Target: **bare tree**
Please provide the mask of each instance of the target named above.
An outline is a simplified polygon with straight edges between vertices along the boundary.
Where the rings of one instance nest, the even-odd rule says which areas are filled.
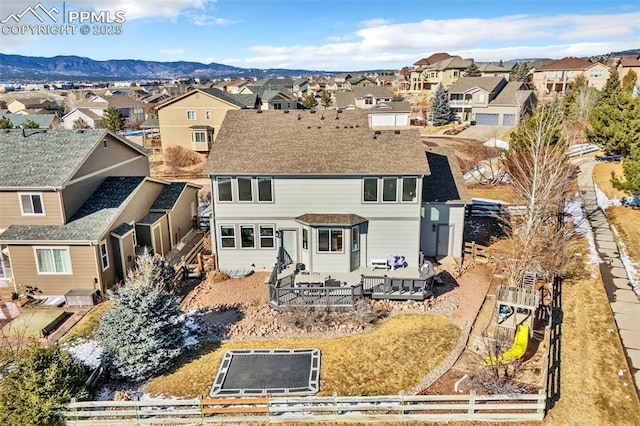
[[[518,285],[524,271],[533,269],[546,274],[562,273],[558,269],[566,256],[564,252],[566,232],[561,223],[560,219],[573,173],[573,168],[566,158],[567,144],[564,134],[561,116],[554,105],[548,105],[540,108],[523,122],[512,135],[510,147],[504,158],[504,167],[508,174],[515,196],[522,208],[521,213],[511,218],[512,259],[509,280],[511,285]]]

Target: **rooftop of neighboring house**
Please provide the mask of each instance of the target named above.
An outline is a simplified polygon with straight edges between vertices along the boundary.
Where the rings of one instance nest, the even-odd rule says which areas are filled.
[[[208,88],[206,89],[197,89],[186,93],[178,97],[173,98],[155,107],[159,110],[168,106],[178,101],[188,97],[196,93],[203,93],[223,101],[241,108],[252,108],[256,105],[257,97],[256,93],[250,94],[231,94],[216,88]]]
[[[393,95],[392,91],[387,87],[381,86],[371,86],[369,87],[354,87],[353,91],[355,98],[363,98],[367,96],[372,96],[376,98],[391,98]]]
[[[406,101],[393,101],[391,102],[387,102],[379,103],[368,110],[369,113],[375,113],[398,112],[411,112],[411,106],[410,102]]]
[[[427,160],[432,173],[428,176],[425,176],[424,181],[422,197],[422,202],[469,202],[470,198],[463,179],[463,176],[453,149],[446,147],[430,147],[425,149]]]
[[[640,67],[640,56],[624,56],[619,59],[618,65],[624,67]]]
[[[567,57],[562,59],[551,62],[536,69],[536,70],[541,72],[546,71],[580,71],[585,70],[590,67],[596,65],[595,63],[583,58]]]
[[[84,115],[92,119],[93,120],[101,120],[102,117],[96,113],[91,109],[89,108],[78,107],[74,108],[68,113],[63,116],[63,119],[74,112],[75,111],[79,112]]]
[[[527,63],[530,69],[538,70],[540,68],[544,66],[554,62],[555,60],[548,58],[542,58],[540,59],[536,59],[531,61]]]
[[[202,188],[198,185],[186,182],[172,182],[165,186],[153,204],[150,209],[153,210],[170,210],[174,207],[180,196],[184,190],[187,186],[191,186],[197,189]]]
[[[250,85],[255,86],[267,87],[270,85],[276,87],[293,87],[294,83],[294,80],[290,78],[264,78],[266,79],[258,80]]]
[[[147,177],[107,177],[104,181],[71,218],[68,223],[61,225],[11,225],[0,237],[1,241],[97,241],[106,233],[132,194],[142,183]]]
[[[484,90],[490,93],[494,92],[498,87],[506,82],[505,78],[501,76],[494,76],[492,77],[461,77],[454,82],[448,89],[448,94],[457,93],[464,93],[476,87]]]
[[[101,144],[108,135],[144,155],[148,155],[148,151],[139,146],[103,129],[69,130],[60,129],[50,130],[39,130],[25,129],[24,133],[20,129],[6,130],[0,130],[0,188],[63,188],[81,166],[94,149]]]
[[[473,61],[472,59],[463,59],[459,56],[453,56],[431,64],[426,67],[427,70],[440,71],[451,69],[465,69],[470,66]]]
[[[524,83],[515,81],[513,82],[509,82],[490,103],[492,105],[521,105],[521,103],[530,97],[534,92],[531,90],[526,89]]]
[[[238,110],[227,113],[203,171],[207,175],[264,174],[271,175],[402,174],[429,174],[429,168],[424,156],[424,149],[418,129],[373,131],[368,125],[367,111],[347,110],[340,113],[336,110],[322,110],[264,111]]]
[[[3,108],[0,112],[0,118],[6,118],[12,123],[14,127],[18,127],[23,124],[28,120],[35,122],[40,128],[44,129],[49,128],[56,118],[56,114],[14,114]]]
[[[53,104],[53,102],[47,99],[37,98],[16,98],[7,103],[10,104],[14,102],[18,102],[22,104],[27,108],[35,109],[36,108],[45,108]]]
[[[452,56],[445,52],[438,52],[440,53],[435,53],[426,58],[421,59],[415,63],[414,62],[414,67],[418,67],[430,65],[441,61],[447,59],[451,57]]]
[[[509,70],[502,66],[496,64],[490,63],[483,63],[475,62],[478,67],[479,71],[486,73],[494,72],[507,73],[509,72]]]

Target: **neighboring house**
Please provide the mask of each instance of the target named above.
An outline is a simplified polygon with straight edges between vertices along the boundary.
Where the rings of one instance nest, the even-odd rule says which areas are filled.
[[[60,125],[58,118],[55,114],[15,114],[11,113],[7,110],[0,110],[0,118],[6,118],[13,124],[14,128],[16,128],[24,124],[28,120],[35,122],[39,127],[41,129],[45,129],[58,128]]]
[[[71,111],[62,117],[63,127],[66,129],[73,129],[76,121],[82,119],[89,127],[93,129],[97,129],[101,127],[102,115],[97,113],[92,109],[88,108],[73,108]]]
[[[338,108],[358,108],[369,109],[381,103],[388,103],[392,101],[393,96],[391,90],[387,87],[371,85],[373,86],[355,86],[352,91],[336,92],[334,95],[334,105]]]
[[[187,225],[196,213],[197,185],[170,183],[149,177],[148,152],[141,147],[105,130],[40,130],[32,131],[8,130],[0,132],[0,250],[2,257],[0,291],[21,291],[27,286],[37,287],[43,296],[61,296],[72,290],[94,290],[102,292],[124,278],[128,270],[134,267],[137,246],[147,245],[154,253],[166,254],[190,229]],[[150,214],[156,215],[154,221],[145,220]],[[139,223],[141,238],[135,239]]]
[[[511,71],[505,67],[491,63],[476,63],[478,69],[481,73],[481,77],[503,77],[508,80],[510,76]]]
[[[461,256],[463,214],[451,213],[445,199],[427,201],[441,203],[434,207],[439,211],[425,218],[423,196],[432,190],[424,187],[425,177],[430,175],[430,165],[418,129],[374,130],[369,127],[366,112],[357,110],[338,112],[329,116],[311,110],[290,114],[274,111],[257,112],[242,110],[228,112],[204,170],[212,181],[212,205],[211,230],[213,251],[220,269],[271,269],[276,261],[278,249],[283,248],[289,261],[304,264],[308,271],[348,272],[371,266],[372,259],[387,259],[393,255],[403,255],[410,266],[419,267],[421,249],[426,256],[443,255]],[[442,241],[435,245],[426,239]],[[464,197],[458,197],[463,205]],[[435,246],[443,248],[439,253]]]
[[[633,70],[637,77],[636,84],[640,84],[640,56],[623,56],[618,60],[616,65],[621,83],[624,78],[629,72]]]
[[[7,109],[12,113],[17,113],[21,111],[29,110],[33,110],[58,111],[58,105],[54,102],[46,99],[30,98],[18,98],[7,102]]]
[[[142,121],[145,117],[145,106],[142,102],[127,95],[107,95],[99,96],[95,95],[86,101],[81,101],[74,105],[75,108],[88,108],[101,117],[108,108],[114,108],[118,110],[125,119],[134,119]]]
[[[309,89],[309,81],[306,77],[302,79],[298,79],[293,82],[292,93],[300,99],[301,99],[305,96],[306,96]]]
[[[436,93],[435,92],[440,84],[447,90],[458,78],[463,76],[466,69],[473,63],[473,59],[463,59],[458,56],[450,56],[447,54],[435,54],[429,64],[418,67],[413,70],[411,76],[411,80],[412,84],[411,91]],[[444,59],[436,61],[435,60],[445,56],[449,56]]]
[[[409,126],[410,122],[411,104],[405,101],[381,102],[368,110],[369,126],[376,129],[391,128],[399,128]]]
[[[240,91],[240,95],[256,95],[259,101],[258,108],[264,110],[283,110],[298,109],[298,97],[292,92],[293,80],[289,79],[265,79],[255,84],[244,86]]]
[[[198,152],[205,153],[209,151],[227,111],[246,108],[256,108],[260,105],[258,96],[254,94],[240,95],[229,94],[218,89],[211,88],[209,89],[197,89],[157,106],[159,125],[163,151],[172,146],[178,146]]]
[[[352,74],[346,73],[338,74],[328,79],[325,86],[325,90],[333,92],[341,91],[346,90],[350,90],[351,88],[350,79],[354,77]]]
[[[532,83],[535,87],[536,93],[539,99],[548,101],[553,99],[558,96],[562,96],[570,89],[571,85],[579,75],[583,75],[587,81],[588,86],[599,90],[605,85],[610,75],[610,68],[602,63],[596,62],[592,62],[586,59],[571,57],[567,57],[542,66],[536,69],[533,73]]]
[[[449,103],[452,113],[460,121],[475,121],[477,125],[508,126],[515,126],[525,114],[533,110],[536,104],[536,98],[532,91],[526,89],[524,83],[518,82],[508,83],[504,77],[461,77],[448,89]]]
[[[349,82],[352,89],[354,89],[358,87],[373,87],[378,86],[378,83],[372,79],[362,76],[356,76],[349,79]]]

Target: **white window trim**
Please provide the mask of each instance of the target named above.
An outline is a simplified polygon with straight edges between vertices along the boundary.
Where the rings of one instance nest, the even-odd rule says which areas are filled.
[[[21,212],[23,216],[46,216],[43,193],[39,192],[19,192],[17,193],[20,206]],[[22,202],[22,195],[27,195],[31,197],[34,196],[39,196],[42,209],[42,213],[30,213],[24,211],[24,206]],[[33,203],[31,200],[31,206],[33,211]]]
[[[73,271],[69,246],[33,246],[34,258],[38,275],[73,275]],[[67,257],[69,261],[69,272],[44,272],[40,271],[40,266],[38,260],[37,254],[37,250],[53,250],[58,249],[62,250],[63,249],[67,251]]]
[[[362,179],[362,191],[361,202],[365,204],[375,204],[380,202],[380,178],[376,177],[364,176]],[[376,181],[376,200],[374,201],[365,201],[364,197],[365,193],[365,180],[367,180],[368,179],[375,179]]]
[[[192,121],[198,120],[197,119],[197,114],[196,110],[187,110],[186,113],[187,120]],[[193,118],[190,118],[190,113],[193,113]]]
[[[408,204],[414,204],[418,202],[418,190],[419,186],[418,181],[418,177],[412,176],[404,176],[400,178],[401,183],[399,200],[401,203]],[[402,199],[404,194],[404,179],[411,179],[411,178],[415,179],[415,189],[414,200],[410,201],[405,201]]]
[[[273,177],[269,176],[258,176],[253,180],[255,180],[256,194],[256,202],[261,203],[275,203]],[[259,179],[261,179],[262,178],[264,179],[267,178],[270,180],[270,184],[271,200],[267,201],[262,201],[260,200],[260,196]]]
[[[210,110],[206,110],[205,113],[205,119],[207,120],[211,120],[212,118],[211,112]]]
[[[256,244],[256,229],[255,225],[251,224],[240,224],[238,228],[239,230],[239,239],[240,243],[239,248],[242,250],[255,250],[258,246],[258,244]],[[243,247],[242,240],[242,229],[244,228],[248,228],[250,227],[253,231],[253,246],[251,247]]]
[[[258,227],[258,241],[258,245],[260,249],[265,249],[267,250],[276,249],[277,244],[276,243],[276,228],[274,224],[259,224]],[[271,237],[267,236],[263,237],[260,232],[262,227],[269,228],[271,228],[273,232]],[[270,247],[263,247],[262,244],[262,238],[271,238],[273,241],[273,245]]]
[[[237,202],[240,203],[251,203],[255,202],[256,199],[254,187],[254,180],[252,177],[244,176],[239,176],[232,180],[236,180],[237,198]],[[248,179],[250,184],[250,186],[251,200],[241,200],[240,197],[240,179],[244,180]]]
[[[317,245],[316,249],[317,253],[322,254],[343,254],[345,251],[345,229],[336,227],[324,227],[320,228],[317,228]],[[339,230],[342,234],[342,250],[336,251],[331,250],[331,232],[335,230]],[[320,231],[325,231],[325,230],[329,232],[329,250],[325,251],[321,251],[319,245],[320,240],[319,235]]]
[[[302,228],[301,237],[301,249],[306,252],[310,251],[309,250],[310,240],[309,235],[310,237],[310,233],[308,229],[309,228],[304,227]],[[306,232],[307,238],[307,246],[305,249],[304,242],[304,236]]]
[[[220,224],[219,227],[219,239],[220,249],[225,250],[232,250],[237,248],[237,240],[236,236],[237,234],[236,230],[236,226],[232,224]],[[234,233],[233,237],[225,236],[222,235],[222,228],[232,228],[234,232]],[[223,238],[224,239],[230,239],[233,238],[234,246],[232,247],[224,247],[222,243]]]
[[[202,130],[192,130],[190,131],[191,137],[191,142],[194,143],[208,143],[208,134],[206,131]],[[204,135],[204,141],[197,141],[196,139],[196,135]]]
[[[388,176],[387,177],[383,177],[381,178],[380,193],[380,198],[379,198],[381,203],[388,204],[398,203],[399,196],[398,195],[399,192],[398,177],[394,177]],[[396,181],[396,191],[395,200],[391,201],[385,201],[384,198],[384,185],[385,179],[395,179]]]
[[[106,271],[110,266],[108,248],[107,241],[102,241],[99,246],[100,252],[100,256],[102,268],[103,271]],[[102,249],[104,246],[104,256],[102,250]],[[105,259],[106,261],[106,267],[105,264]]]
[[[234,180],[236,180],[231,177],[223,176],[219,176],[215,178],[216,184],[216,201],[219,203],[233,203],[234,201]],[[220,200],[220,193],[219,180],[221,179],[229,179],[230,184],[230,188],[231,200]]]

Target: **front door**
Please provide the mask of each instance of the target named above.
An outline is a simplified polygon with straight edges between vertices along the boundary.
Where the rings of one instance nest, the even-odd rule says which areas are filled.
[[[447,256],[451,255],[451,249],[452,241],[453,225],[445,224],[439,224],[437,228],[437,241],[436,256]]]
[[[287,265],[289,258],[292,263],[296,263],[298,261],[297,250],[297,230],[282,230],[282,240],[283,248],[285,252],[285,256],[284,263]]]
[[[359,225],[351,228],[351,271],[359,269],[360,265],[360,230]]]

